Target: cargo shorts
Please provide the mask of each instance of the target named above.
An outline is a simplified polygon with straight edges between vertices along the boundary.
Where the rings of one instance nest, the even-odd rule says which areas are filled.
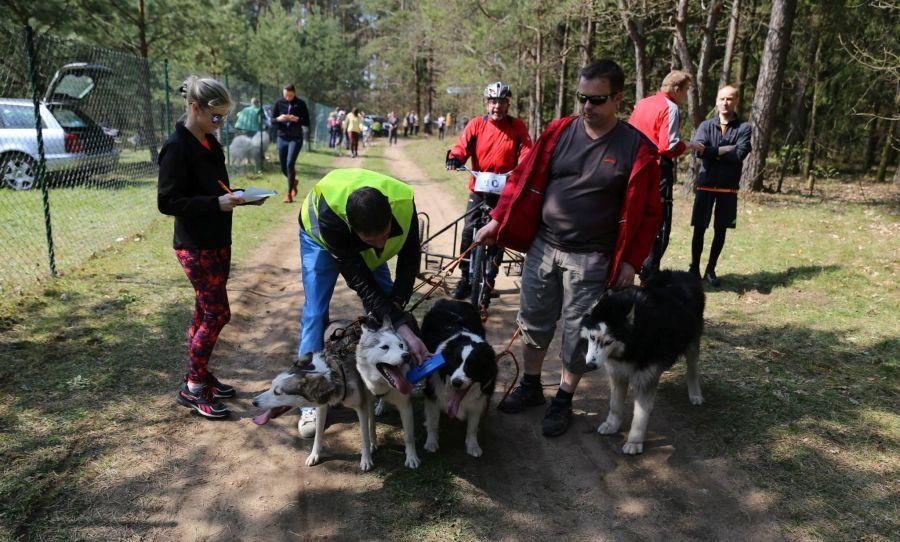
[[[586,343],[580,345],[580,325],[583,317],[593,306],[604,290],[611,262],[609,255],[598,252],[574,253],[555,248],[537,236],[526,255],[521,282],[520,307],[517,319],[525,344],[538,349],[546,349],[553,339],[558,321],[562,318],[563,333],[560,351],[560,357],[565,368],[575,374],[582,374],[588,371],[585,363]]]

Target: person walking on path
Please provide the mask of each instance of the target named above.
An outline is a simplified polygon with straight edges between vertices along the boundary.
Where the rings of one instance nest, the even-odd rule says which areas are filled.
[[[230,413],[218,399],[234,397],[235,388],[218,380],[208,368],[210,358],[220,332],[231,318],[226,285],[230,273],[232,210],[243,201],[229,191],[229,179],[222,148],[214,135],[230,111],[232,103],[228,91],[216,80],[191,76],[182,85],[181,92],[187,103],[186,121],[176,123],[175,132],[171,134],[160,150],[157,203],[160,212],[175,217],[173,244],[176,256],[195,292],[194,312],[188,330],[188,370],[176,395],[176,402],[208,418],[224,418]]]
[[[556,329],[558,319],[562,316],[563,332],[560,354],[563,366],[559,388],[542,421],[542,433],[549,437],[565,434],[572,420],[572,398],[583,374],[587,371],[584,347],[580,335],[580,321],[605,289],[629,287],[652,246],[662,216],[658,194],[659,169],[653,145],[634,127],[616,119],[626,77],[620,67],[612,60],[598,60],[581,68],[575,97],[583,106],[579,117],[566,117],[552,121],[508,180],[490,222],[476,233],[475,242],[494,243],[525,252],[518,319],[523,339],[524,376],[511,394],[497,408],[509,414],[545,403],[541,380],[543,361]]]
[[[702,279],[715,287],[721,286],[715,271],[718,259],[724,246],[727,229],[736,227],[737,203],[743,161],[751,150],[751,125],[736,114],[737,94],[735,87],[728,85],[718,91],[716,102],[717,115],[703,122],[698,128],[695,139],[702,149],[699,154],[702,160],[700,172],[694,188],[695,196],[691,220],[693,230],[690,272],[699,277],[699,268],[704,242],[705,231],[713,219],[714,234],[708,262]]]
[[[359,108],[355,108],[347,115],[346,122],[347,120],[346,132],[348,137],[350,154],[352,158],[356,158],[358,155],[359,142],[362,134],[362,117]]]
[[[682,141],[680,137],[680,117],[679,108],[686,100],[692,84],[691,74],[674,69],[663,80],[660,90],[653,96],[642,99],[636,104],[628,122],[649,138],[657,148],[661,175],[659,185],[659,191],[663,206],[663,220],[651,253],[642,269],[641,278],[645,280],[659,269],[661,260],[668,246],[672,226],[673,188],[676,181],[676,173],[675,158],[690,150],[699,153],[703,152],[702,144],[695,141]]]
[[[309,115],[306,103],[296,95],[295,86],[290,82],[283,87],[283,97],[277,100],[273,106],[271,115],[276,128],[276,142],[281,170],[287,181],[287,189],[284,200],[285,203],[291,203],[297,194],[298,183],[295,164],[303,144],[304,132],[309,126]]]
[[[338,275],[343,276],[348,286],[357,293],[366,311],[372,313],[379,322],[388,317],[399,335],[406,341],[417,365],[432,355],[410,327],[414,321],[412,315],[402,310],[409,300],[420,261],[418,222],[412,188],[399,180],[369,170],[353,168],[333,170],[320,180],[307,195],[300,213],[300,245],[302,280],[305,298],[300,327],[298,353],[301,365],[311,361],[312,354],[324,350],[324,332],[328,322],[329,307]],[[301,435],[308,438],[315,434],[315,415],[300,420]],[[391,280],[387,262],[396,257],[395,281]]]
[[[471,158],[472,170],[496,173],[509,173],[533,146],[526,126],[522,120],[509,115],[511,91],[509,86],[499,81],[490,84],[483,90],[483,104],[487,114],[472,119],[446,156],[445,167],[449,170],[459,169]],[[461,237],[460,254],[472,244],[476,217],[472,211],[486,201],[493,208],[500,196],[474,192],[475,177],[469,176],[468,185],[469,194],[466,210],[467,215]],[[470,295],[472,287],[469,272],[469,260],[465,259],[460,262],[461,279],[451,294],[456,299],[465,299]],[[498,251],[494,261],[499,269],[502,252]]]

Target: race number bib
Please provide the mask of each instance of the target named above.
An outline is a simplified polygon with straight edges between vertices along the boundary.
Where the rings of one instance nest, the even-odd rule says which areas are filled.
[[[478,172],[475,177],[474,190],[476,192],[481,192],[485,193],[498,194],[502,193],[504,187],[508,176],[508,174],[503,174],[487,172]]]

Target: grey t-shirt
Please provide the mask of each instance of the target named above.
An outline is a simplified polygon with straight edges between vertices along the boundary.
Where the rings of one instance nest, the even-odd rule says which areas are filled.
[[[542,219],[538,233],[546,242],[559,249],[569,252],[593,252],[612,253],[615,246],[621,206],[641,137],[636,131],[621,121],[603,137],[593,140],[585,132],[583,119],[579,118],[572,122],[561,134],[551,159],[550,176],[542,209]]]

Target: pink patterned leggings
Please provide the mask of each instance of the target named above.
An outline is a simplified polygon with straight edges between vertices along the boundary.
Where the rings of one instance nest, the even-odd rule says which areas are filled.
[[[226,287],[230,268],[231,248],[227,247],[216,249],[176,249],[176,255],[184,271],[195,290],[195,308],[188,332],[188,371],[186,377],[190,382],[201,383],[206,382],[208,373],[207,368],[208,362],[220,332],[229,321],[231,316]]]

